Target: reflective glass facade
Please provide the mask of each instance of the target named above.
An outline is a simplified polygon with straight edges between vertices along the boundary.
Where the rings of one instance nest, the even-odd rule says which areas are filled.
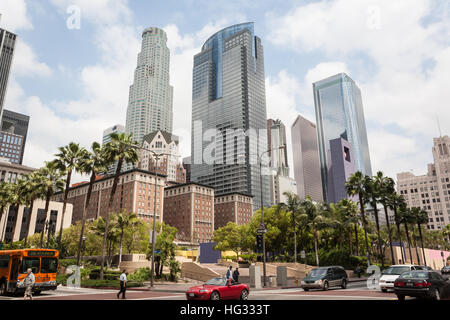
[[[245,23],[226,28],[218,32],[209,38],[204,45],[201,52],[194,56],[193,80],[191,170],[191,180],[213,186],[217,195],[238,192],[253,195],[255,209],[259,207],[261,202],[260,181],[260,171],[254,156],[267,150],[267,123],[265,96],[264,56],[261,41],[258,37],[254,36],[253,23]],[[203,134],[210,129],[214,129],[221,133],[211,138],[216,147],[213,153],[214,163],[206,163],[203,157],[211,145],[211,141],[203,141]],[[246,138],[239,140],[235,134],[239,130],[243,133],[250,129],[265,131],[254,140]],[[270,201],[270,195],[268,177],[263,175],[263,184],[264,204],[268,205]],[[196,126],[199,122],[201,127]]]
[[[372,177],[372,173],[369,150],[363,108],[360,89],[348,75],[342,73],[317,82],[313,84],[319,148],[319,153],[321,169],[322,186],[325,200],[328,200],[326,196],[328,173],[331,164],[330,157],[330,141],[339,138],[343,138],[351,144],[354,156],[355,171],[359,171]]]

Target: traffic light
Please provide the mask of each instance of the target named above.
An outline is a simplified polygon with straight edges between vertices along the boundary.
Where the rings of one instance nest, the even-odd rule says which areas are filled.
[[[257,244],[257,253],[262,253],[263,251],[263,235],[258,235],[256,236]]]

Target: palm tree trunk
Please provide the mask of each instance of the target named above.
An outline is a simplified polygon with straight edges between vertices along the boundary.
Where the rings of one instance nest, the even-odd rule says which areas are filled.
[[[296,232],[294,228],[294,263],[298,262],[297,261],[297,241]]]
[[[84,234],[85,225],[86,221],[87,209],[89,205],[93,186],[95,181],[96,174],[95,171],[92,171],[90,182],[87,193],[85,205],[83,209],[82,220],[80,236],[77,253],[77,266],[81,265],[80,264],[81,251],[82,241]],[[100,203],[100,198],[99,201]]]
[[[59,234],[58,239],[58,251],[61,251],[61,244],[63,229],[64,220],[66,208],[67,201],[70,185],[72,170],[69,170],[67,173],[66,183],[64,195],[64,199],[63,204],[61,221]]]
[[[406,260],[406,257],[404,257],[403,247],[402,245],[401,234],[400,225],[397,214],[397,208],[398,207],[394,206],[394,215],[395,223],[397,231],[398,240],[400,245],[401,259],[402,257],[402,264],[404,264]]]
[[[418,223],[419,235],[421,240],[422,252],[424,260],[424,265],[426,266],[427,264],[425,254],[423,240],[422,232],[421,231],[421,227],[420,223]]]
[[[50,199],[52,190],[51,188],[53,187],[50,187],[47,191],[45,207],[44,211],[45,215],[44,223],[44,227],[45,229],[45,221],[47,220],[47,216],[49,207]],[[43,247],[43,241],[44,233],[44,229],[43,229],[41,233],[40,246],[42,249]]]
[[[110,213],[112,209],[113,202],[115,193],[119,179],[120,175],[120,173],[123,161],[123,157],[119,157],[118,163],[111,191],[108,206],[108,211],[106,215],[105,226],[105,231],[102,248],[102,255],[100,273],[100,280],[103,280],[104,271],[105,253],[106,248],[107,244],[107,237],[109,222]]]
[[[26,231],[24,242],[24,248],[26,248],[27,244],[29,229],[31,221],[32,214],[34,206],[35,197],[33,196],[31,199],[30,203],[30,207],[29,216],[27,220]]]
[[[352,232],[350,227],[349,226],[348,230],[347,234],[348,233],[349,249],[349,255],[353,255],[353,250],[351,238],[351,232]]]
[[[354,224],[355,234],[355,240],[356,252],[356,256],[360,256],[359,246],[358,231],[357,223]]]
[[[15,213],[13,220],[12,227],[11,236],[12,234],[10,243],[13,243],[14,234],[16,229],[17,218],[18,216],[20,205],[18,202],[14,207],[16,208]],[[11,206],[10,209],[11,211]]]
[[[5,207],[5,206],[2,205],[0,208],[0,223],[1,221],[2,220]],[[0,242],[2,241],[3,237],[3,232],[4,226],[1,226],[0,235]],[[6,224],[7,217],[6,217],[4,225]]]
[[[369,266],[371,265],[370,260],[370,254],[368,240],[365,215],[364,209],[363,198],[362,194],[359,194],[360,206],[362,219],[364,232],[365,233],[365,237],[366,253],[368,265]]]
[[[391,254],[391,264],[393,265],[395,264],[394,257],[394,253],[392,243],[392,233],[390,227],[389,217],[388,214],[387,207],[388,206],[384,205],[384,209],[386,222],[388,230],[389,242]]]
[[[409,252],[410,256],[410,260],[411,264],[413,263],[412,258],[411,243],[410,239],[409,234],[407,223],[404,224],[405,226],[406,235],[407,239]]]
[[[384,255],[382,251],[381,237],[380,233],[379,218],[378,213],[377,204],[378,203],[374,202],[372,204],[374,207],[375,218],[377,231],[378,243],[378,247],[381,261],[382,267],[383,269],[384,267]]]
[[[124,229],[122,229],[120,240],[119,258],[119,266],[120,268],[120,264],[122,261],[122,249],[123,243]]]
[[[421,265],[421,261],[419,255],[418,247],[415,235],[413,233],[414,242],[416,253],[417,260],[419,265]]]
[[[318,248],[318,239],[317,232],[318,231],[314,230],[314,245],[316,261],[317,266],[319,267],[319,263]]]

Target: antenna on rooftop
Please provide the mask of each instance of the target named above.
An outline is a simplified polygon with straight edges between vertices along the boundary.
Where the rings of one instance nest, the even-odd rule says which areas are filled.
[[[439,133],[439,137],[442,138],[441,127],[440,126],[440,122],[438,117],[436,113],[436,118],[438,126]]]

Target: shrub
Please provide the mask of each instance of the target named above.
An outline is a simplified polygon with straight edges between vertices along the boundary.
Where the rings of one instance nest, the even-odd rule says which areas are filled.
[[[150,280],[151,276],[151,269],[147,267],[145,268],[140,268],[136,270],[126,278],[130,281],[136,281],[141,282]]]
[[[59,259],[59,262],[60,266],[67,267],[71,265],[76,265],[76,259]]]
[[[120,276],[121,272],[120,271],[116,271],[105,269],[104,272],[104,280],[118,280]],[[95,280],[100,278],[100,268],[95,267],[97,268],[92,269],[89,274],[89,279],[91,279]]]

